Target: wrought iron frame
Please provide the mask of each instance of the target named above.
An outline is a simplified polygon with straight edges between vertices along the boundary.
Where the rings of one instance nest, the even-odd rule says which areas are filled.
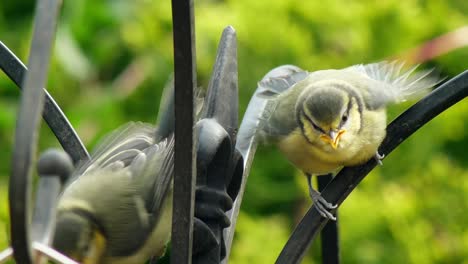
[[[238,130],[237,42],[235,30],[227,26],[222,35],[205,105],[199,120],[195,120],[193,109],[193,95],[196,82],[193,0],[172,0],[174,43],[175,101],[172,105],[175,109],[175,133],[176,137],[172,245],[171,263],[227,263],[233,239],[236,222],[246,184],[257,146],[257,140],[245,126],[246,122],[258,122],[258,114],[265,106],[263,99],[253,96]],[[89,158],[87,151],[68,120],[50,94],[44,89],[52,44],[61,0],[38,0],[35,14],[33,35],[28,70],[21,62],[4,44],[0,42],[0,67],[15,84],[23,90],[18,114],[16,136],[9,187],[9,197],[12,247],[0,253],[0,263],[12,256],[19,263],[35,263],[44,255],[61,263],[76,263],[48,246],[54,223],[56,199],[72,168],[72,164]],[[433,118],[468,95],[468,71],[465,71],[436,89],[397,118],[387,127],[387,136],[378,152],[387,155],[414,132]],[[314,239],[327,222],[311,207],[296,228],[275,263],[299,263]],[[32,156],[36,147],[39,113],[43,114],[44,119],[72,160],[59,151],[48,152],[42,156],[38,163],[40,177],[31,224],[28,220],[30,208]],[[323,195],[328,201],[341,204],[362,179],[376,166],[376,161],[371,160],[365,164],[351,168],[345,168],[335,177],[320,183]],[[339,263],[338,236],[335,222],[326,233],[323,243],[330,245],[323,258],[324,263]],[[227,107],[223,103],[227,100],[234,102]]]

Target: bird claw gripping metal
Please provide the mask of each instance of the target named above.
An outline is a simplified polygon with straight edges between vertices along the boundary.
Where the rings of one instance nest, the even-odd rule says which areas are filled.
[[[311,179],[311,174],[306,174],[308,183],[309,193],[310,196],[313,201],[313,205],[320,214],[323,217],[331,220],[336,221],[336,217],[330,212],[329,211],[337,208],[337,205],[335,204],[330,203],[325,199],[321,196],[320,192],[316,191],[312,186]]]
[[[381,154],[377,151],[374,156],[374,159],[377,161],[378,165],[382,166],[383,164],[382,160],[385,158],[385,154]]]

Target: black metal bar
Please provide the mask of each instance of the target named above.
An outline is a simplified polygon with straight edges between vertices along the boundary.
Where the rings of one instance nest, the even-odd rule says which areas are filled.
[[[59,177],[41,177],[38,184],[33,216],[32,219],[31,237],[33,241],[37,241],[43,243],[43,240],[48,243],[49,237],[47,234],[51,231],[50,223],[51,224],[50,220],[52,220],[55,212],[56,200],[60,192],[61,188],[61,183]]]
[[[235,30],[232,26],[228,26],[223,31],[219,44],[215,63],[208,88],[209,92],[205,101],[205,105],[204,110],[201,116],[204,118],[214,118],[225,128],[234,144],[238,129],[237,125],[238,123],[238,82],[237,59],[237,39]]]
[[[31,236],[33,243],[39,243],[42,249],[47,248],[45,254],[50,250],[49,245],[54,232],[55,224],[57,201],[63,185],[68,179],[73,169],[73,164],[71,159],[64,151],[52,149],[43,153],[38,161],[38,172],[40,177],[36,197],[34,210],[32,220],[32,225]],[[36,251],[34,255],[34,263],[44,263],[43,251],[38,252]]]
[[[232,177],[238,177],[235,170],[239,159],[234,159],[234,147],[238,124],[238,93],[237,60],[237,43],[235,30],[229,25],[223,31],[218,47],[216,61],[214,66],[200,119],[196,125],[198,138],[197,157],[197,180],[195,202],[195,217],[193,255],[192,260],[193,264],[206,264],[210,263],[217,264],[225,257],[225,247],[222,230],[229,226],[230,222],[225,212],[232,208],[232,198],[227,194],[227,189]]]
[[[222,229],[230,225],[227,217],[224,213],[232,207],[232,200],[226,192],[226,179],[228,175],[232,154],[232,143],[226,130],[217,122],[213,119],[206,118],[198,122],[196,126],[199,137],[197,152],[197,178],[195,212],[195,216],[197,220],[194,229],[194,242],[192,262],[195,264],[218,264],[224,255],[224,242],[222,238]]]
[[[387,126],[387,135],[378,152],[387,156],[393,150],[402,142],[421,127],[446,109],[465,98],[468,94],[468,70],[448,81],[411,107]],[[326,223],[328,219],[321,217],[315,209],[311,207],[297,226],[277,259],[276,263],[299,263],[315,237]],[[361,181],[377,164],[376,159],[372,159],[362,165],[354,167],[346,167],[329,183],[322,193],[322,195],[326,200],[340,205]]]
[[[11,175],[9,183],[9,200],[11,231],[11,238],[14,257],[17,263],[26,264],[32,263],[30,238],[29,229],[29,217],[31,190],[31,164],[37,145],[37,132],[40,120],[38,115],[42,112],[43,106],[44,93],[42,87],[45,87],[49,63],[52,44],[54,38],[57,18],[61,1],[55,0],[42,0],[37,3],[34,21],[34,28],[29,59],[29,70],[24,79],[24,90],[21,97],[17,120],[15,142],[11,170]]]
[[[75,131],[63,112],[50,94],[44,88],[45,95],[45,99],[43,113],[43,117],[46,122],[64,149],[72,158],[75,164],[82,160],[89,160],[89,154]],[[14,53],[10,51],[6,45],[0,41],[0,67],[11,80],[22,90],[22,81],[27,71],[27,67],[16,57]]]
[[[38,242],[48,246],[54,229],[57,199],[59,196],[63,183],[65,183],[69,177],[73,169],[72,161],[66,153],[59,150],[52,149],[43,153],[38,161],[38,173],[40,177],[37,190],[34,211],[32,219],[31,239]]]
[[[329,221],[324,227],[321,232],[321,255],[323,264],[339,264],[340,262],[339,240],[338,225],[338,213],[339,212],[335,211],[336,221]],[[318,185],[318,189],[321,193],[326,186],[333,178],[332,174],[325,174],[317,177]]]
[[[171,263],[178,264],[191,263],[192,247],[192,238],[194,207],[194,189],[196,165],[195,160],[196,160],[193,128],[194,122],[194,102],[193,93],[196,86],[196,70],[193,5],[193,0],[172,0],[172,6],[174,54],[174,74],[175,96],[175,142],[174,187],[172,230],[172,246],[173,250],[171,256]]]

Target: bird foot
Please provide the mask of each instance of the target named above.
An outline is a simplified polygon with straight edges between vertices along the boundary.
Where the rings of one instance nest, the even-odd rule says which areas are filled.
[[[322,217],[335,221],[336,221],[336,217],[330,212],[327,210],[336,209],[338,205],[327,202],[327,201],[322,197],[320,193],[313,189],[310,189],[310,195],[313,201],[314,206]]]
[[[374,159],[377,161],[378,165],[382,166],[383,164],[383,162],[382,161],[385,156],[385,154],[380,154],[377,150],[374,156]]]

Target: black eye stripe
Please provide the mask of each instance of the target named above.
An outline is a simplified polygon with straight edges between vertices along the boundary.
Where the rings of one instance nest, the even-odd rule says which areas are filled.
[[[317,125],[313,122],[313,121],[304,111],[303,109],[302,112],[303,116],[305,116],[308,121],[313,127],[313,128],[322,133],[325,133],[323,129],[322,129]]]
[[[296,115],[297,122],[301,130],[301,133],[305,139],[306,139],[308,143],[313,144],[312,142],[307,136],[305,132],[304,123],[302,121],[301,116],[305,116],[304,110],[301,108]]]

